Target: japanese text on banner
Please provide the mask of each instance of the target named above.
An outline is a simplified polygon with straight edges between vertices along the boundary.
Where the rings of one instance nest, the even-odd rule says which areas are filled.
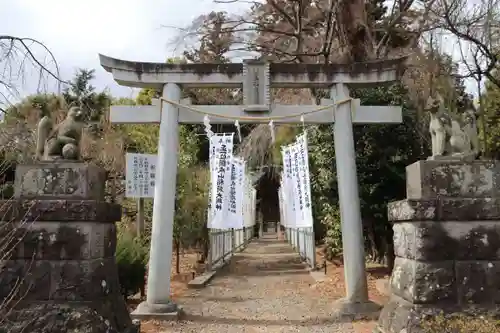
[[[254,210],[254,204],[252,194],[253,186],[252,188],[252,183],[249,176],[245,178],[244,189],[244,196],[243,200],[244,204],[244,223],[245,227],[250,227],[254,225],[255,223],[255,218],[253,210]]]
[[[297,138],[297,144],[299,155],[300,167],[301,189],[302,198],[303,206],[302,217],[303,221],[301,226],[306,227],[312,227],[313,223],[311,202],[310,183],[310,178],[308,160],[308,152],[307,139],[306,132]]]
[[[231,186],[231,172],[233,149],[233,133],[229,134],[217,134],[211,138],[217,138],[215,152],[214,171],[211,175],[212,189],[212,203],[211,208],[212,212],[211,217],[209,220],[209,227],[212,228],[224,229],[229,228],[227,220],[229,202],[228,202]]]
[[[294,227],[296,223],[296,215],[295,217],[296,206],[294,190],[293,177],[292,162],[292,158],[291,147],[287,146],[282,148],[284,171],[284,175],[283,184],[284,188],[283,192],[285,205],[285,220],[286,218],[285,225],[290,227]]]
[[[299,148],[297,144],[293,144],[291,147],[292,171],[293,200],[295,204],[295,220],[294,227],[303,227],[303,215],[304,205],[302,193],[303,191],[303,185],[301,179],[300,171],[301,167],[301,161],[299,158]]]
[[[214,195],[216,187],[215,177],[216,171],[215,167],[216,163],[216,150],[218,150],[218,146],[219,142],[218,137],[216,135],[209,137],[209,163],[210,181],[208,195],[208,225],[211,225],[210,221],[212,217],[213,213],[214,202],[215,198]]]
[[[228,207],[229,211],[228,220],[227,218],[228,227],[238,229],[244,227],[243,214],[243,194],[244,164],[243,160],[239,158],[233,157],[232,161],[231,174],[231,186],[229,194],[229,203]]]

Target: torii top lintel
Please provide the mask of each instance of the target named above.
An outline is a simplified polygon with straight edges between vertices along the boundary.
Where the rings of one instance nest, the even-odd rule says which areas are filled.
[[[326,64],[266,63],[253,61],[244,63],[235,63],[219,64],[213,63],[191,64],[175,64],[128,61],[109,57],[99,54],[100,64],[107,71],[112,73],[115,81],[121,85],[135,87],[161,88],[165,83],[176,83],[186,87],[241,87],[247,79],[248,69],[254,67],[258,71],[263,69],[267,72],[269,88],[298,88],[317,87],[325,88],[337,83],[359,86],[370,86],[390,83],[399,80],[404,71],[406,57],[396,59],[346,64]],[[254,77],[260,77],[262,73],[253,73]]]

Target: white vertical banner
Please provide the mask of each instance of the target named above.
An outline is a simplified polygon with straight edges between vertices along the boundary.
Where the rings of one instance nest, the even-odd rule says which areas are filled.
[[[300,155],[300,145],[296,140],[296,143],[291,146],[292,154],[292,177],[294,194],[295,210],[295,214],[296,218],[295,223],[295,227],[299,228],[308,227],[308,222],[306,221],[305,214],[304,189],[304,184],[302,178],[303,162]]]
[[[250,226],[248,224],[248,206],[249,208],[248,198],[247,191],[248,193],[247,179],[245,178],[243,186],[243,214],[244,226],[246,227]]]
[[[209,218],[209,228],[224,229],[230,228],[227,222],[228,208],[229,202],[228,202],[231,183],[231,170],[233,150],[233,139],[234,134],[215,134],[211,139],[215,137],[214,146],[215,144],[215,152],[213,165],[213,172],[211,176],[212,190],[211,210],[212,210],[211,218]]]
[[[305,132],[297,138],[297,143],[299,155],[299,171],[301,183],[301,191],[302,199],[301,201],[303,205],[302,214],[302,227],[313,227],[313,222],[311,200],[310,178],[309,167],[308,153],[307,136]]]
[[[226,224],[228,228],[236,228],[235,223],[237,211],[236,210],[236,188],[237,180],[236,161],[233,156],[230,160],[230,180],[229,191],[227,194],[227,202],[228,200],[227,209],[227,219]]]
[[[155,154],[148,154],[126,153],[126,197],[137,198],[154,198],[154,190],[156,177],[157,155]]]
[[[283,173],[284,177],[283,182],[284,187],[283,194],[283,199],[285,203],[285,225],[288,227],[295,227],[295,205],[295,201],[293,181],[292,160],[291,147],[287,146],[282,148],[283,160]]]
[[[285,190],[284,181],[284,174],[282,171],[281,175],[281,179],[280,186],[278,191],[279,201],[280,222],[282,226],[286,227],[286,205],[284,197],[284,188]]]
[[[214,214],[215,200],[215,195],[217,187],[217,165],[218,163],[217,154],[220,150],[221,140],[221,136],[222,138],[226,135],[218,133],[210,137],[209,159],[210,175],[210,190],[209,199],[210,215],[212,218]]]
[[[257,194],[257,190],[253,187],[251,187],[251,203],[252,201],[251,208],[252,213],[251,216],[251,222],[250,220],[251,226],[255,225],[256,213]]]
[[[240,229],[244,226],[242,202],[243,198],[243,185],[244,163],[242,159],[233,156],[231,166],[231,179],[228,202],[228,212],[227,227],[230,228]]]
[[[292,170],[292,174],[293,200],[295,204],[295,227],[299,228],[303,226],[303,210],[304,206],[302,193],[303,191],[300,171],[301,167],[301,161],[299,157],[299,148],[296,142],[291,147]]]
[[[243,198],[245,210],[244,215],[244,221],[245,227],[250,227],[252,226],[251,215],[252,214],[251,209],[251,186],[250,177],[246,177],[244,187],[244,198]]]
[[[294,223],[294,227],[300,228],[302,224],[302,210],[303,208],[302,201],[301,184],[299,171],[299,167],[298,147],[296,143],[295,143],[290,146],[291,155],[292,175],[292,181],[293,195],[292,199],[294,203],[294,216],[295,218]]]
[[[215,175],[215,153],[217,148],[218,142],[216,134],[209,137],[209,176],[208,197],[208,204],[207,221],[207,225],[209,229],[211,226],[211,222],[213,215],[213,210],[215,186],[215,181],[214,183]]]
[[[244,206],[245,188],[245,183],[247,178],[246,171],[246,160],[240,159],[239,169],[237,170],[238,174],[237,193],[236,200],[237,198],[237,208],[239,223],[243,228],[245,226],[244,215],[245,210]]]
[[[280,223],[282,226],[286,226],[285,211],[286,204],[285,201],[285,197],[284,193],[285,187],[284,183],[285,181],[284,171],[283,170],[280,174],[280,186],[278,190],[279,207],[280,213]]]
[[[241,160],[241,167],[239,171],[238,178],[239,185],[241,190],[240,191],[237,197],[237,199],[240,204],[239,209],[240,209],[241,219],[244,227],[245,225],[245,191],[247,179],[248,179],[246,171],[246,161],[242,159]]]
[[[209,164],[210,180],[208,198],[208,204],[207,225],[210,229],[212,224],[211,222],[213,218],[214,214],[215,197],[216,185],[216,151],[218,151],[219,141],[219,135],[213,134],[209,139]]]

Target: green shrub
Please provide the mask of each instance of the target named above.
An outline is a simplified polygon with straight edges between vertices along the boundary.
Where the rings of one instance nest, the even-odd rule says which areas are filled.
[[[118,268],[118,272],[121,289],[121,293],[126,297],[134,295],[140,292],[143,296],[144,292],[146,270],[146,266],[148,258],[148,246],[144,240],[136,237],[130,232],[123,232],[118,235],[116,255],[116,260]]]
[[[205,166],[195,166],[197,167],[181,168],[178,171],[176,201],[176,212],[174,220],[174,239],[181,247],[186,249],[201,246],[208,241],[208,234],[206,226],[208,203],[209,169]]]
[[[337,256],[342,253],[342,235],[341,228],[340,213],[338,207],[328,204],[324,204],[322,208],[323,210],[323,214],[321,222],[325,225],[326,230],[326,234],[324,238],[325,244],[325,254],[328,260],[331,260]]]

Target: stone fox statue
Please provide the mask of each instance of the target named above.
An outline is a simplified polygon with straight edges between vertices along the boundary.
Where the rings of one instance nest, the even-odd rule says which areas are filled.
[[[429,97],[426,108],[430,113],[430,120],[429,129],[431,134],[432,152],[431,159],[450,157],[454,158],[471,160],[476,159],[479,153],[476,120],[475,113],[473,109],[469,107],[465,111],[461,120],[462,126],[458,120],[453,118],[444,108],[444,101],[438,94],[436,98]]]
[[[48,116],[44,116],[38,123],[37,133],[36,160],[54,160],[58,159],[75,160],[79,159],[80,155],[80,143],[82,132],[84,125],[81,120],[83,113],[81,109],[75,106],[70,108],[65,119],[54,127],[52,120]]]
[[[463,116],[463,120],[464,124],[462,130],[466,133],[469,138],[471,146],[472,153],[477,157],[480,152],[479,144],[478,131],[476,119],[476,111],[473,105],[468,105],[465,110]]]

